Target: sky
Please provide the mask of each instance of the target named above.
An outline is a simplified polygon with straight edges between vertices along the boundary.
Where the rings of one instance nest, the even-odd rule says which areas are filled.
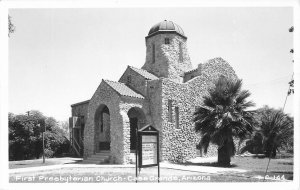
[[[289,52],[293,45],[293,34],[287,30],[293,25],[293,9],[288,7],[245,7],[181,8],[123,8],[49,9],[10,9],[9,13],[17,30],[9,37],[8,94],[8,111],[17,114],[35,109],[40,111],[61,121],[66,121],[71,115],[71,104],[90,99],[103,78],[118,81],[128,65],[139,68],[144,65],[146,54],[145,39],[151,27],[157,23],[166,19],[175,22],[183,29],[187,38],[187,46],[194,69],[200,63],[216,57],[222,57],[232,66],[239,78],[243,79],[243,89],[249,90],[252,94],[249,99],[256,103],[256,109],[265,105],[276,108],[283,108],[288,88],[288,83],[291,79],[293,71],[293,55]],[[285,111],[293,116],[293,94],[286,101]]]

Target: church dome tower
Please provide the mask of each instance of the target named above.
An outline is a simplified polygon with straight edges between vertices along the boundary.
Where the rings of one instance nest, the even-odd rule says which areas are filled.
[[[182,82],[183,73],[192,69],[192,65],[188,54],[187,45],[187,38],[184,33],[181,27],[175,23],[171,21],[164,20],[164,21],[154,25],[150,30],[148,34],[149,35],[145,37],[146,41],[146,61],[142,68],[149,72],[154,74],[159,77],[169,78],[177,82]]]

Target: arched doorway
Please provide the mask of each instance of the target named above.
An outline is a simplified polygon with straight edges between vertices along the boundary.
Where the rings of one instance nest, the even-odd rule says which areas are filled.
[[[108,108],[106,105],[102,104],[97,109],[95,115],[95,152],[99,152],[105,150],[110,150],[110,113]]]
[[[136,139],[137,141],[136,130],[137,130],[141,128],[147,124],[146,122],[146,118],[144,113],[142,109],[140,108],[134,107],[130,109],[129,108],[128,114],[130,126],[130,152],[135,152],[136,148]]]

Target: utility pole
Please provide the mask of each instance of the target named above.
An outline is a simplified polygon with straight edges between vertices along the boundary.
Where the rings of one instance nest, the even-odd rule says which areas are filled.
[[[45,163],[45,152],[44,139],[44,131],[42,134],[43,148],[43,163]]]
[[[29,149],[29,141],[30,131],[29,127],[30,123],[30,117],[29,119],[30,113],[30,111],[28,111],[26,112],[28,117],[27,117],[26,121],[27,125],[27,131],[28,135],[26,139],[26,145],[28,145],[28,149]],[[26,151],[25,150],[26,154],[26,160],[28,155],[28,150],[27,149],[25,149]]]
[[[45,162],[45,145],[44,141],[46,140],[44,138],[45,134],[44,133],[46,132],[45,121],[44,119],[37,121],[40,122],[36,125],[40,128],[42,128],[41,132],[42,130],[42,142],[43,156],[43,165]]]
[[[42,137],[43,152],[43,163],[45,163],[45,136],[46,128],[45,121],[43,118],[42,123],[42,128],[43,126],[42,130],[43,128]]]
[[[294,78],[293,80],[294,72],[292,75],[291,81],[288,83],[289,85],[288,91],[286,96],[284,104],[282,110],[283,113],[285,108],[285,107],[288,96],[294,93]],[[263,181],[265,181],[265,179],[268,169],[272,154],[273,148],[274,150],[274,144],[275,140],[274,138],[273,147],[272,145],[271,153],[270,153],[268,162],[267,167],[264,174],[264,178]],[[294,31],[294,27],[292,26],[289,30],[289,32],[293,32]],[[292,49],[291,48],[290,53],[294,53],[294,49]],[[291,61],[294,63],[294,60]]]

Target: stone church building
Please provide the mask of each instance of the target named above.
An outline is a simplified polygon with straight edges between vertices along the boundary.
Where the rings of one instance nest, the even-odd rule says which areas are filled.
[[[127,164],[133,161],[136,144],[136,139],[135,130],[143,127],[149,124],[156,128],[159,132],[160,140],[160,161],[183,162],[196,156],[196,146],[200,139],[200,135],[194,131],[193,114],[197,106],[201,106],[202,98],[212,86],[213,81],[222,75],[226,77],[237,78],[236,74],[232,68],[226,61],[221,58],[214,58],[200,64],[195,68],[193,68],[188,52],[187,37],[180,26],[171,21],[164,20],[150,28],[149,34],[145,37],[146,47],[146,57],[145,62],[141,68],[128,67],[118,81],[102,80],[93,95],[89,100],[81,102],[71,105],[72,111],[72,116],[70,119],[70,130],[72,145],[75,153],[83,156],[85,160],[93,158],[103,158],[94,155],[105,153],[110,163],[123,164]],[[207,156],[216,155],[216,147],[211,146],[208,152]]]

